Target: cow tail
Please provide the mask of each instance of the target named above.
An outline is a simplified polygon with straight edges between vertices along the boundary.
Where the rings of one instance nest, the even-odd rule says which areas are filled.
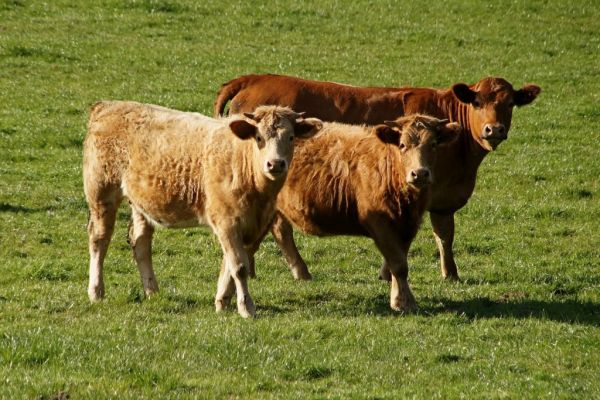
[[[214,105],[214,117],[219,117],[223,115],[225,107],[229,101],[243,89],[248,85],[249,81],[249,76],[243,76],[232,80],[222,85],[217,95]]]

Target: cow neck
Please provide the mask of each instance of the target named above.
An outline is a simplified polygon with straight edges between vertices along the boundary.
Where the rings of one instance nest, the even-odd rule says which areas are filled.
[[[460,155],[465,164],[468,169],[477,169],[489,151],[481,146],[481,145],[475,138],[470,121],[469,115],[470,113],[470,106],[457,100],[450,89],[441,93],[438,97],[438,106],[446,118],[452,122],[456,122],[460,123],[463,129],[457,142],[460,150]]]

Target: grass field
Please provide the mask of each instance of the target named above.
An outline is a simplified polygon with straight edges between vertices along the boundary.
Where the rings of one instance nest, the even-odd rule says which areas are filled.
[[[213,2],[149,0],[52,1],[0,0],[0,399],[129,398],[600,398],[600,160],[600,4],[593,0],[576,2],[519,0],[496,2],[458,1],[398,2],[391,1]],[[159,230],[154,239],[154,263],[162,293],[146,301],[125,237],[129,210],[123,206],[105,267],[107,301],[91,306],[87,298],[87,208],[82,193],[81,150],[89,105],[100,99],[128,99],[209,114],[219,84],[244,73],[272,72],[362,85],[447,87],[456,82],[472,83],[489,74],[505,77],[517,87],[532,82],[544,89],[534,104],[515,111],[509,139],[483,161],[474,197],[457,215],[456,259],[464,282],[453,285],[442,281],[430,226],[427,220],[410,250],[410,281],[421,310],[417,315],[399,316],[388,310],[388,285],[376,279],[381,258],[369,239],[343,237],[320,239],[297,234],[298,244],[314,275],[313,282],[294,282],[270,236],[257,253],[258,278],[249,284],[258,310],[256,320],[245,321],[234,312],[216,315],[212,304],[221,254],[216,239],[207,229]]]

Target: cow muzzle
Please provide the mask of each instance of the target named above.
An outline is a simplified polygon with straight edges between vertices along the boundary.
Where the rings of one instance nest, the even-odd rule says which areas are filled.
[[[499,123],[494,124],[485,124],[483,128],[481,138],[487,141],[491,146],[494,149],[503,141],[507,139],[507,131],[504,125]]]
[[[265,172],[271,176],[276,177],[288,171],[287,164],[286,160],[280,159],[272,159],[265,162]]]
[[[407,178],[407,182],[412,185],[418,188],[422,188],[432,183],[432,176],[431,171],[427,168],[419,168],[413,170],[408,173]]]

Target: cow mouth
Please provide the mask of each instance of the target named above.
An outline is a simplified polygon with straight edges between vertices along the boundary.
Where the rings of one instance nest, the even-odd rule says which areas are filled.
[[[413,179],[408,182],[411,185],[418,189],[422,189],[425,188],[431,184],[431,180],[429,179],[424,178],[422,179]]]
[[[282,170],[278,170],[264,171],[265,176],[271,180],[274,181],[284,178],[285,178],[287,172],[287,168]]]
[[[484,141],[488,143],[492,150],[496,150],[496,149],[499,145],[499,144],[505,140],[505,138],[493,138],[490,137],[486,138],[482,138]]]

